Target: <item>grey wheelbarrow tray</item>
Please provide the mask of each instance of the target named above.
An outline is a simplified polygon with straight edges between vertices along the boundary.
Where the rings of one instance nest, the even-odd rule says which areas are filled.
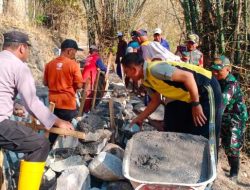
[[[136,190],[161,190],[188,189],[195,189],[199,190],[203,189],[210,189],[212,184],[216,177],[216,165],[217,153],[216,149],[215,130],[215,112],[214,97],[212,89],[210,86],[206,87],[206,88],[208,92],[210,104],[210,111],[209,130],[209,134],[208,147],[209,151],[208,156],[208,179],[202,182],[190,184],[184,183],[168,183],[166,178],[166,182],[152,181],[147,181],[139,180],[134,177],[130,176],[130,172],[129,169],[131,152],[133,144],[134,143],[128,143],[127,147],[126,148],[124,157],[123,162],[123,175],[128,179],[132,182],[131,183]]]

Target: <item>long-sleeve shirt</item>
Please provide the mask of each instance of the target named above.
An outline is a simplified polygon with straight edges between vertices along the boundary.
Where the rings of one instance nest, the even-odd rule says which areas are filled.
[[[241,120],[242,122],[246,122],[248,119],[248,114],[246,105],[244,102],[243,93],[240,87],[240,85],[239,83],[234,76],[230,73],[229,73],[227,77],[223,80],[219,80],[220,85],[221,87],[223,100],[222,104],[223,116],[223,121],[226,117],[226,120],[228,117],[233,118],[237,120]]]
[[[26,109],[29,113],[34,115],[47,129],[51,128],[55,122],[57,118],[54,114],[52,114],[49,110],[39,99],[36,95],[35,83],[30,70],[27,65],[18,58],[12,53],[6,50],[0,52],[0,122],[6,119],[9,119],[13,113],[14,101],[18,92],[23,102]]]
[[[98,60],[97,58],[96,65],[101,71],[107,72],[107,67],[106,66],[101,59],[100,57]]]
[[[178,61],[180,61],[180,57],[176,55],[169,51],[165,48],[158,42],[154,41],[150,42],[151,41],[146,41],[141,44],[142,57],[143,55],[144,60],[149,61],[150,61],[155,58],[159,58],[163,60]]]
[[[169,43],[164,39],[162,37],[161,40],[160,44],[164,47],[169,51],[170,51]]]

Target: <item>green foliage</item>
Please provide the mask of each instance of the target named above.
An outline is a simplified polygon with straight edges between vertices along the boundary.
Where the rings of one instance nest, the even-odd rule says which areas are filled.
[[[46,22],[47,18],[45,15],[37,15],[35,18],[35,23],[40,24],[38,25],[42,25]]]

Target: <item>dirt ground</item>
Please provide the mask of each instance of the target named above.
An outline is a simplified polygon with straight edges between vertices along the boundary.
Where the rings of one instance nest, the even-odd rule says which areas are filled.
[[[218,170],[217,168],[218,175],[213,186],[213,190],[250,190],[250,158],[248,157],[243,153],[241,154],[240,165],[239,179],[237,184],[231,181],[227,176],[229,173],[230,168],[227,161],[227,158],[222,149],[220,149],[219,153],[219,157]]]

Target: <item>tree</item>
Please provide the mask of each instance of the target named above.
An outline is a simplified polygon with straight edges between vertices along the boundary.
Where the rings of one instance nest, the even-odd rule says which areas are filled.
[[[249,46],[248,35],[249,37],[248,24],[248,19],[249,15],[247,14],[248,6],[247,0],[229,0],[225,1],[219,0],[180,0],[181,5],[183,9],[184,14],[186,23],[186,28],[187,32],[194,32],[201,36],[202,44],[202,49],[206,57],[210,59],[218,54],[226,54],[236,64],[246,64],[249,59],[249,54],[247,51],[247,47]]]
[[[101,49],[105,53],[105,49],[109,49],[114,46],[114,40],[116,36],[117,31],[127,32],[131,29],[130,22],[131,18],[135,17],[135,16],[139,15],[146,1],[147,0],[140,0],[136,1],[130,0],[95,0],[97,1],[89,0],[82,0],[86,11],[87,19],[87,24],[89,41],[89,45],[94,44],[98,42]]]

